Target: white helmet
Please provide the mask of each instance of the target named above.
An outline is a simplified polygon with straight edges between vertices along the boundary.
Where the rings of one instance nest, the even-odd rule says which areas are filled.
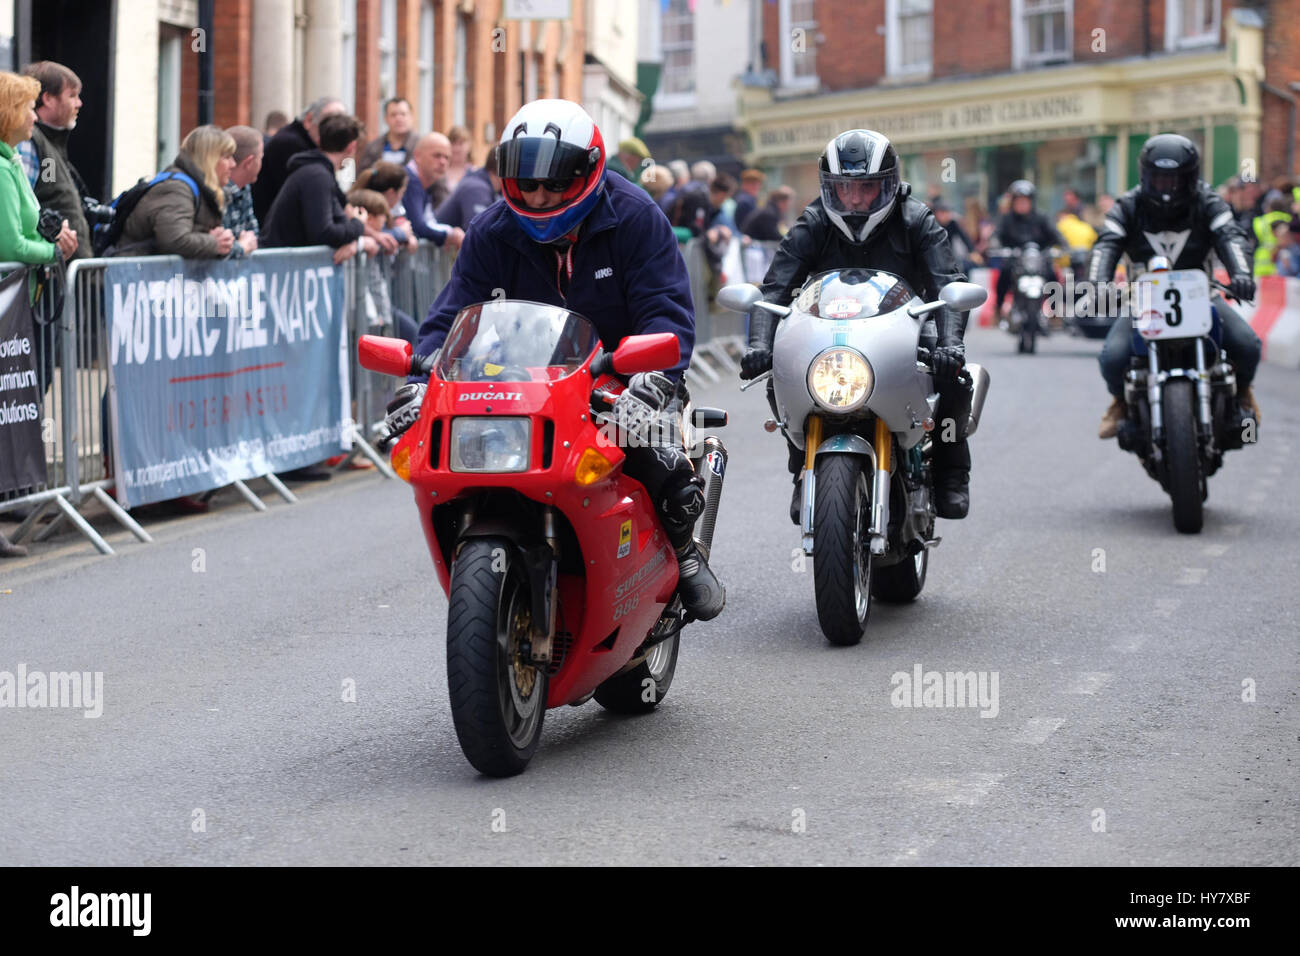
[[[862,244],[893,209],[901,185],[900,166],[896,151],[886,137],[875,131],[857,129],[843,132],[829,142],[819,161],[819,178],[824,209],[837,227],[855,244]]]

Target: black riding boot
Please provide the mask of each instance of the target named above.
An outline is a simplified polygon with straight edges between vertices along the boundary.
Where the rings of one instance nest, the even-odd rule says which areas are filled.
[[[694,524],[703,510],[704,502],[701,479],[693,476],[687,483],[664,496],[659,508],[667,536],[675,551],[679,567],[678,591],[685,609],[698,620],[709,620],[717,616],[725,607],[725,590],[712,571],[696,543],[693,534]]]
[[[971,464],[968,442],[965,437],[973,396],[973,386],[968,378],[955,382],[939,383],[940,399],[936,414],[936,423],[932,438],[931,463],[935,489],[935,503],[938,516],[947,519],[961,519],[967,515],[969,507],[969,475]]]

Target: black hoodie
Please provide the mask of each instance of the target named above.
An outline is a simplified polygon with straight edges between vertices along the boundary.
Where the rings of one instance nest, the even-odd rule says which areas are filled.
[[[315,149],[292,156],[288,162],[288,176],[270,208],[267,221],[261,231],[259,245],[264,248],[327,245],[336,248],[358,239],[364,233],[364,226],[359,220],[347,218],[344,211],[345,198],[337,184],[333,164],[320,150]]]

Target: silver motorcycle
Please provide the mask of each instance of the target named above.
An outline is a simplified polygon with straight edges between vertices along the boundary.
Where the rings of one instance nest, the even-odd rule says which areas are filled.
[[[959,312],[979,308],[987,296],[985,289],[967,282],[948,283],[935,302],[923,302],[901,277],[885,272],[861,268],[830,271],[810,277],[788,307],[762,301],[759,288],[745,284],[728,285],[718,293],[718,304],[741,313],[763,308],[781,318],[774,341],[773,369],[741,388],[772,378],[777,419],[764,424],[769,433],[778,429],[806,456],[802,473],[800,520],[803,552],[813,557],[816,601],[820,626],[832,644],[858,644],[866,630],[873,596],[890,603],[908,602],[919,596],[927,575],[929,550],[939,544],[929,452],[933,440],[951,440],[974,434],[989,384],[989,373],[976,363],[965,366],[973,387],[971,409],[966,422],[936,422],[934,416],[939,400],[922,335],[928,314],[946,305]]]

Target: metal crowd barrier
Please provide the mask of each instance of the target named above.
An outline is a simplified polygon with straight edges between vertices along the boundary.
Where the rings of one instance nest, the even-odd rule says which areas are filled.
[[[42,420],[46,435],[47,483],[0,499],[0,512],[25,509],[28,513],[9,538],[20,543],[52,507],[56,511],[55,519],[37,532],[32,540],[44,540],[68,520],[105,555],[114,551],[80,512],[94,499],[141,541],[153,540],[108,492],[116,480],[108,452],[109,332],[105,299],[105,268],[130,259],[77,259],[66,268],[62,311],[56,316],[48,289],[37,306],[38,334],[43,350],[53,349],[52,373],[46,384]],[[424,240],[414,253],[404,248],[394,258],[381,260],[392,317],[372,327],[368,299],[371,262],[361,253],[344,263],[345,307],[350,341],[353,451],[338,467],[345,467],[360,453],[371,459],[385,476],[394,477],[387,461],[369,444],[383,421],[386,405],[397,383],[360,367],[355,346],[361,334],[375,333],[399,336],[418,327],[450,275],[453,257]],[[738,360],[744,349],[744,317],[715,308],[712,298],[723,276],[713,274],[702,239],[693,239],[682,247],[696,313],[696,342],[688,379],[699,386],[718,382],[738,371]],[[723,262],[740,264],[741,275],[725,275],[726,281],[760,282],[777,244],[734,240]],[[265,507],[241,481],[236,488],[256,509]],[[271,486],[290,502],[297,499],[271,474]],[[0,276],[27,265],[0,263]],[[292,250],[310,256],[327,247]],[[179,257],[150,257],[151,261],[173,259],[179,264]]]
[[[110,333],[103,285],[106,266],[135,260],[124,258],[75,260],[66,267],[62,312],[54,316],[48,290],[37,305],[38,340],[54,351],[52,375],[46,385],[42,421],[46,435],[47,482],[40,487],[0,496],[0,512],[26,510],[25,518],[8,537],[17,544],[33,531],[51,507],[57,515],[32,538],[37,542],[51,536],[65,520],[71,522],[104,555],[114,551],[79,510],[93,499],[142,542],[153,539],[108,492],[116,480],[109,457],[108,408]],[[395,477],[387,461],[369,445],[375,429],[383,421],[385,407],[393,382],[359,367],[356,344],[360,335],[369,333],[400,334],[394,325],[370,328],[367,305],[367,257],[360,253],[343,264],[346,320],[348,324],[351,359],[350,391],[353,404],[353,451],[339,467],[344,467],[359,454],[366,454],[386,477]],[[414,253],[404,249],[390,264],[389,291],[392,304],[411,317],[417,327],[450,274],[451,259],[425,240]],[[259,511],[266,507],[242,482],[234,482],[238,491]],[[273,474],[266,478],[287,501],[297,500]],[[294,250],[276,249],[276,253],[317,254],[327,246]],[[15,263],[0,264],[0,277],[16,269],[29,267]],[[149,257],[149,261],[173,260],[180,266],[180,257]]]

